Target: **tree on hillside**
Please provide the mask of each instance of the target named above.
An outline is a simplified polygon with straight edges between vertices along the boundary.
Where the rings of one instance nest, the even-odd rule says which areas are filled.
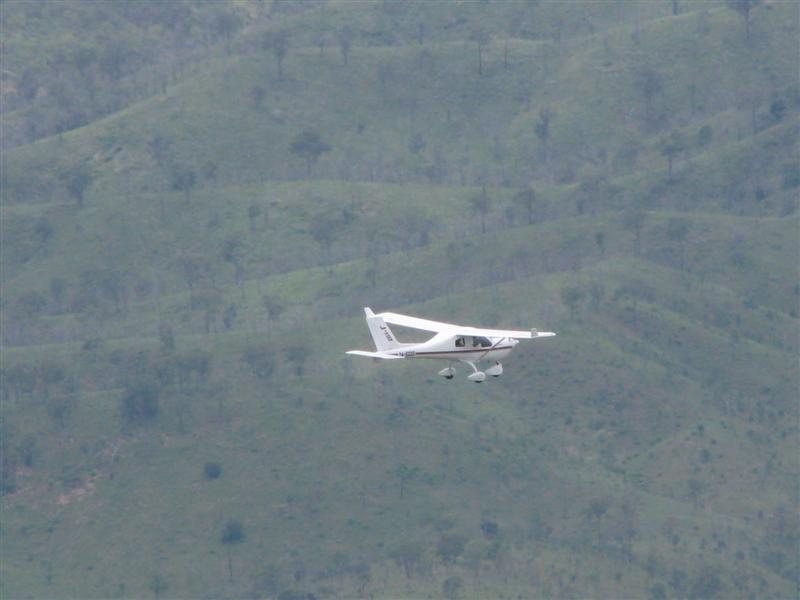
[[[485,219],[491,209],[491,205],[486,188],[484,185],[480,191],[469,198],[469,204],[471,211],[479,215],[481,224],[481,233],[485,235],[486,231]]]
[[[295,374],[298,378],[302,378],[305,372],[305,364],[309,357],[309,349],[300,340],[298,342],[286,348],[285,353],[286,358],[293,367]]]
[[[235,519],[230,519],[225,524],[222,530],[220,539],[223,544],[227,547],[229,582],[233,582],[233,573],[232,550],[233,546],[243,542],[245,538],[244,530],[241,522]]]
[[[176,191],[180,191],[184,193],[186,203],[190,202],[192,189],[196,186],[196,173],[189,167],[179,163],[173,163],[170,168],[170,181],[172,189]]]
[[[86,191],[93,181],[93,176],[88,166],[84,163],[79,163],[66,171],[62,176],[66,184],[67,190],[71,197],[77,201],[79,207],[83,207],[84,197]]]
[[[444,580],[442,587],[443,596],[449,600],[454,600],[459,597],[463,584],[461,578],[457,576],[451,576]]]
[[[385,93],[387,83],[395,79],[396,75],[395,69],[390,62],[382,61],[378,64],[377,71],[377,76],[381,87],[381,91]]]
[[[458,557],[462,554],[467,541],[466,537],[458,533],[444,533],[440,539],[437,545],[436,551],[443,563],[447,566],[452,565]]]
[[[248,208],[248,217],[250,224],[250,229],[251,233],[255,233],[256,229],[256,219],[262,214],[261,207],[255,202],[250,204]]]
[[[687,483],[688,494],[693,504],[696,508],[702,505],[701,499],[701,495],[704,490],[705,486],[702,481],[695,478],[690,478]]]
[[[264,344],[252,343],[246,347],[242,355],[242,359],[250,368],[254,376],[260,379],[265,380],[270,378],[274,370],[274,357],[270,347]]]
[[[708,147],[711,142],[713,138],[713,128],[709,125],[703,125],[698,131],[696,137],[696,142],[699,148],[704,148]]]
[[[50,281],[49,288],[51,299],[54,305],[56,312],[61,312],[68,288],[68,282],[63,277],[53,277]]]
[[[594,239],[599,251],[602,257],[605,253],[605,239],[606,237],[604,231],[599,231],[595,233]]]
[[[238,234],[230,234],[224,241],[220,253],[222,259],[233,266],[235,271],[235,280],[241,291],[242,299],[244,299],[244,246],[242,236]]]
[[[275,295],[267,293],[262,296],[262,304],[267,314],[268,321],[274,322],[286,308],[286,305]]]
[[[673,167],[675,158],[681,153],[686,150],[687,145],[684,136],[678,131],[674,131],[666,138],[661,140],[658,145],[659,150],[662,155],[667,158],[668,164],[668,178],[672,180],[673,174]]]
[[[349,26],[345,26],[337,33],[337,39],[344,65],[348,66],[349,55],[352,43],[353,34],[352,30]]]
[[[715,566],[706,562],[700,562],[692,576],[687,596],[689,598],[715,598],[724,597],[725,585],[720,578],[720,570]]]
[[[217,164],[213,160],[209,160],[202,166],[202,171],[204,178],[208,181],[216,181],[217,175]]]
[[[641,233],[647,217],[646,212],[636,206],[632,206],[625,211],[623,215],[623,227],[629,231],[633,231],[635,236],[636,254],[640,254],[641,248]]]
[[[259,85],[252,86],[251,93],[255,110],[260,110],[264,100],[266,96],[266,92],[265,88]]]
[[[532,187],[528,187],[516,193],[513,199],[515,204],[521,208],[526,212],[528,224],[530,225],[534,223],[534,210],[537,204],[537,195],[535,189]]]
[[[324,56],[325,49],[328,44],[328,35],[325,33],[320,33],[316,38],[316,44],[319,49],[319,59],[322,60]]]
[[[591,216],[596,216],[598,204],[600,203],[602,189],[607,183],[604,176],[592,175],[594,176],[588,176],[582,179],[574,195],[576,203],[576,211],[578,215],[583,215],[588,206]]]
[[[687,219],[680,217],[670,218],[667,224],[666,235],[668,240],[678,244],[679,250],[680,269],[683,271],[685,267],[685,242],[688,236],[691,224]]]
[[[148,141],[147,146],[147,150],[153,160],[159,163],[163,162],[166,160],[169,149],[172,145],[172,141],[162,133],[156,132]]]
[[[574,319],[575,313],[578,306],[585,296],[585,292],[580,287],[574,286],[566,286],[562,288],[560,293],[562,301],[569,309],[570,313],[570,320]]]
[[[178,262],[187,284],[190,294],[193,290],[194,284],[208,276],[211,266],[208,257],[195,252],[189,252],[179,255]]]
[[[145,423],[153,420],[158,416],[159,410],[159,391],[157,385],[153,382],[149,380],[141,380],[135,382],[126,389],[121,400],[121,415],[124,422],[129,425],[133,425]]]
[[[417,475],[419,471],[419,467],[410,467],[404,463],[401,463],[394,471],[394,473],[397,477],[400,483],[400,498],[403,498],[405,485],[414,479]]]
[[[726,0],[728,7],[735,11],[744,19],[746,28],[746,38],[749,42],[751,25],[750,16],[752,9],[761,4],[763,0]]]
[[[316,212],[309,221],[308,227],[310,235],[315,241],[321,245],[325,253],[325,260],[329,262],[331,258],[330,254],[332,241],[335,239],[337,226],[339,225],[339,220],[337,214],[327,211]]]
[[[41,315],[47,305],[47,299],[45,295],[39,291],[31,290],[20,295],[14,304],[14,313],[17,318],[28,320],[35,318]]]
[[[402,567],[404,573],[407,579],[411,578],[415,571],[423,562],[425,550],[425,546],[423,542],[415,540],[409,540],[398,543],[389,550],[388,555],[398,566]]]
[[[16,490],[17,457],[10,447],[9,436],[6,431],[2,431],[3,435],[0,435],[0,496],[12,493]]]
[[[155,600],[159,600],[161,593],[165,592],[168,588],[168,585],[166,581],[160,574],[155,574],[152,578],[149,585],[150,589],[154,592]]]
[[[190,303],[192,308],[202,310],[204,315],[205,333],[210,334],[212,330],[216,331],[216,320],[220,310],[224,302],[224,297],[221,292],[214,288],[210,287],[203,287],[191,293]]]
[[[469,37],[470,40],[476,43],[477,47],[478,65],[478,72],[479,76],[482,75],[483,67],[483,53],[486,47],[491,42],[491,37],[487,30],[481,25],[476,25],[472,30]]]
[[[230,43],[233,35],[242,25],[242,19],[237,13],[231,10],[220,9],[216,11],[213,20],[213,29],[215,33],[224,39],[225,43],[225,49],[226,53],[230,53]]]
[[[290,43],[289,40],[289,32],[285,30],[279,31],[265,31],[262,38],[262,49],[267,50],[271,50],[275,59],[278,71],[278,79],[282,81],[282,64],[288,52]]]
[[[331,146],[323,141],[318,133],[312,132],[306,130],[297,135],[292,142],[290,148],[292,153],[306,160],[307,176],[310,179],[312,167],[316,164],[321,155],[331,150]]]
[[[636,73],[634,83],[635,88],[641,93],[645,105],[644,120],[647,125],[651,124],[653,119],[653,99],[663,90],[663,83],[662,78],[658,72],[654,69],[649,67],[643,67]]]
[[[435,225],[433,218],[415,209],[409,207],[398,214],[396,232],[400,237],[402,249],[407,252],[413,247],[429,244],[430,238],[430,234]]]
[[[63,429],[66,425],[77,404],[76,384],[70,381],[58,389],[47,402],[47,410],[52,419]]]
[[[538,120],[534,127],[535,134],[539,140],[541,145],[542,162],[547,164],[548,158],[548,144],[550,137],[550,124],[556,113],[549,107],[543,107],[538,114]]]

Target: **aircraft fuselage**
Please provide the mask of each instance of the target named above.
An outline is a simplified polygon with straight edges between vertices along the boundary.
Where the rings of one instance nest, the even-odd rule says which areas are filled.
[[[388,352],[406,358],[422,358],[459,361],[473,363],[481,361],[491,361],[496,362],[505,358],[519,342],[513,338],[493,338],[478,336],[462,336],[438,335],[427,342],[419,344],[407,344]]]

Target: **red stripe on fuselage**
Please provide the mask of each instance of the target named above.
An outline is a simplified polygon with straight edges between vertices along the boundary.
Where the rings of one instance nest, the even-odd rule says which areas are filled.
[[[513,346],[506,346],[504,347],[491,347],[472,350],[457,350],[449,351],[445,350],[432,352],[415,352],[415,356],[430,354],[443,354],[466,353],[485,353],[513,348]]]

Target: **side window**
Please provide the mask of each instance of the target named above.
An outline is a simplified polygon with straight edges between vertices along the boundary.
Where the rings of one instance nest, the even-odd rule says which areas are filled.
[[[462,337],[457,337],[455,341],[455,346],[458,347],[464,347],[465,345],[465,339]]]
[[[491,347],[492,343],[491,342],[488,338],[484,337],[475,337],[473,340],[473,346],[487,347]]]

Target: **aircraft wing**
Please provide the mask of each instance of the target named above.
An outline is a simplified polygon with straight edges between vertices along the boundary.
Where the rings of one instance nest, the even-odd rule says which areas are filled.
[[[386,312],[375,315],[384,319],[385,322],[410,328],[434,332],[449,332],[460,327],[457,325],[435,321],[389,312]]]
[[[346,352],[347,354],[374,358],[391,360],[392,359],[401,359],[404,357],[395,355],[382,352],[371,352],[355,350],[351,350]]]
[[[552,332],[538,332],[534,330],[508,330],[468,327],[442,322],[435,321],[389,312],[377,314],[388,323],[411,328],[434,332],[442,332],[454,335],[494,337],[521,339],[530,339],[538,337],[547,337],[557,335]]]
[[[456,335],[494,337],[520,339],[530,339],[540,337],[546,337],[555,336],[556,334],[552,332],[540,332],[533,330],[523,331],[525,330],[512,330],[490,329],[467,327],[457,327],[452,331]]]

